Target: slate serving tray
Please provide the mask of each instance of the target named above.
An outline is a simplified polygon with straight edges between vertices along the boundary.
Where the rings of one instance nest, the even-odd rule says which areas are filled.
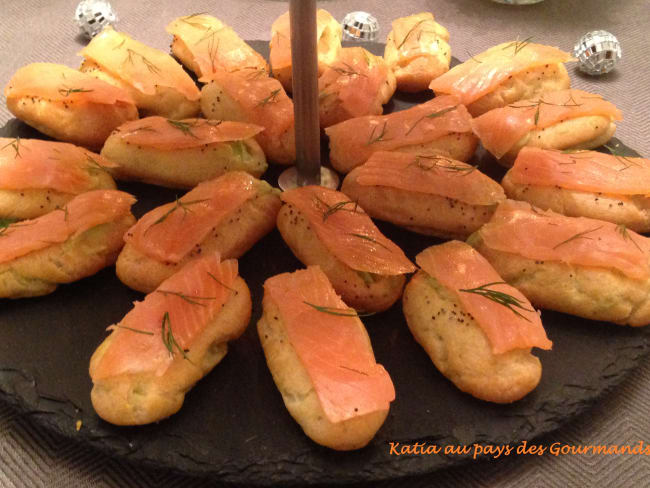
[[[267,277],[302,267],[274,230],[240,260],[240,272],[250,287],[253,300],[252,321],[244,335],[232,344],[226,358],[189,393],[181,412],[155,425],[128,428],[113,426],[96,417],[88,396],[92,385],[87,371],[91,354],[106,336],[105,327],[119,321],[141,295],[120,284],[112,267],[78,283],[62,286],[50,296],[12,301],[0,300],[0,397],[24,411],[48,429],[85,444],[140,464],[170,468],[188,474],[205,475],[224,481],[263,485],[374,481],[426,473],[468,460],[466,455],[391,456],[389,442],[457,445],[518,443],[557,429],[614,387],[650,350],[649,331],[595,322],[545,310],[542,316],[549,338],[555,343],[552,352],[537,351],[543,365],[543,377],[537,389],[518,403],[502,406],[486,403],[460,392],[434,368],[433,364],[408,331],[399,302],[387,312],[363,319],[372,341],[377,361],[385,366],[395,383],[396,397],[387,420],[370,445],[360,451],[340,453],[318,446],[308,439],[287,412],[266,365],[254,326],[261,315],[262,284]],[[120,188],[137,196],[136,216],[179,195],[178,191],[138,184],[119,184]],[[423,249],[441,240],[414,234],[379,221],[380,230],[402,247],[411,259]],[[14,119],[0,129],[0,136],[44,138],[41,134]],[[484,171],[497,179],[504,173],[487,153],[478,153],[474,161]],[[425,100],[427,96],[397,94],[386,111],[400,110]],[[265,177],[275,185],[281,169],[272,167]],[[252,41],[252,46],[267,55],[266,42]],[[370,43],[370,50],[381,55],[384,46]]]

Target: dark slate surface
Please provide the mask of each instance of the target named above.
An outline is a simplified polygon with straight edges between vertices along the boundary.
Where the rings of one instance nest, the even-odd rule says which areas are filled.
[[[50,296],[0,303],[0,396],[57,433],[118,456],[152,466],[168,467],[189,474],[207,475],[219,480],[261,485],[369,481],[420,474],[467,461],[468,456],[390,456],[390,442],[410,443],[424,442],[428,445],[511,444],[534,438],[558,428],[620,382],[628,371],[638,365],[650,348],[650,334],[646,331],[590,321],[544,310],[543,321],[554,347],[552,352],[537,352],[543,364],[543,377],[536,391],[510,406],[491,405],[460,392],[437,371],[407,330],[399,303],[385,313],[364,319],[379,363],[385,366],[394,381],[397,397],[385,424],[368,447],[357,452],[339,453],[314,445],[288,414],[266,366],[254,325],[261,314],[262,283],[267,277],[301,267],[275,231],[258,243],[240,262],[240,272],[251,288],[254,307],[251,324],[245,334],[232,344],[228,356],[187,395],[185,405],[178,414],[155,425],[128,428],[111,426],[94,415],[89,395],[92,384],[87,372],[90,356],[105,336],[105,327],[118,321],[142,295],[121,285],[112,268],[74,284],[63,286]],[[155,206],[174,198],[179,192],[145,185],[120,184],[120,188],[135,194],[139,200],[134,210],[138,216]],[[404,249],[409,258],[439,240],[407,232],[388,224],[379,223],[380,229]],[[3,136],[40,137],[35,131],[13,119],[0,130]],[[495,178],[504,173],[487,154],[478,153],[474,162]],[[391,112],[425,100],[423,96],[398,95],[387,108]],[[265,177],[275,184],[281,168],[271,168]],[[266,43],[252,42],[263,53]],[[74,425],[80,419],[84,427],[78,432]],[[381,54],[381,45],[371,45],[372,50]]]

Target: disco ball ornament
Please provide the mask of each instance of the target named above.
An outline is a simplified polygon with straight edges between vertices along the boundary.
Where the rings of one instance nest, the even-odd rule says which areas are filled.
[[[603,30],[595,30],[587,33],[581,37],[574,47],[574,55],[578,60],[580,70],[591,75],[599,75],[607,73],[613,70],[622,56],[620,44],[616,37],[612,34]]]
[[[88,38],[92,38],[100,32],[105,26],[113,24],[117,21],[117,16],[114,10],[108,1],[104,0],[82,0],[77,6],[75,14],[75,18],[81,30]]]
[[[359,11],[347,13],[342,21],[343,37],[346,40],[372,41],[376,39],[379,31],[379,24],[376,18],[367,12]]]

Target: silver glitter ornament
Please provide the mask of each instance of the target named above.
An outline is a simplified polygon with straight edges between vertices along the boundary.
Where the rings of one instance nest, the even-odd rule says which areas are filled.
[[[75,12],[75,18],[81,30],[88,38],[92,38],[100,32],[105,26],[113,24],[117,21],[117,16],[114,10],[108,1],[104,0],[82,0],[78,5]]]
[[[587,33],[581,37],[574,47],[574,56],[578,59],[580,70],[591,75],[599,75],[612,71],[622,56],[620,45],[616,37],[612,34],[603,30],[595,30]]]
[[[354,40],[371,41],[376,39],[379,31],[379,24],[376,18],[367,12],[359,11],[347,13],[342,21],[343,35],[343,40]]]

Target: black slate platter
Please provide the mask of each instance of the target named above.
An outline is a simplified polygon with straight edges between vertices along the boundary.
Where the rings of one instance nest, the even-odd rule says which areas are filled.
[[[302,267],[274,230],[240,260],[240,272],[251,288],[254,307],[250,326],[241,338],[233,343],[226,358],[188,394],[181,412],[158,424],[129,428],[115,427],[96,417],[89,399],[91,384],[87,371],[90,356],[106,335],[105,327],[118,321],[142,295],[121,285],[112,267],[77,283],[61,287],[47,297],[0,302],[0,397],[15,405],[49,429],[80,442],[141,464],[170,468],[185,473],[209,476],[224,481],[263,485],[371,481],[421,474],[469,460],[465,455],[391,456],[390,442],[410,443],[421,442],[438,445],[511,444],[538,436],[558,428],[620,382],[628,371],[637,366],[650,348],[650,336],[647,331],[590,321],[544,310],[543,321],[554,346],[552,352],[538,352],[543,364],[543,377],[537,389],[521,401],[505,406],[487,404],[460,392],[437,371],[407,329],[399,303],[384,313],[363,319],[371,337],[377,360],[391,373],[397,395],[386,422],[369,446],[356,452],[335,452],[312,443],[288,414],[265,363],[254,325],[261,314],[262,283],[270,276]],[[120,184],[120,188],[135,194],[139,200],[134,209],[136,216],[177,196],[176,191],[138,184]],[[404,249],[409,257],[440,240],[410,233],[388,224],[378,223],[382,231]],[[2,136],[44,137],[14,119],[1,128]],[[428,96],[397,95],[387,109],[399,110],[425,100]],[[478,154],[474,162],[495,178],[504,173],[487,154]],[[281,168],[272,168],[265,177],[275,184]],[[254,40],[251,45],[265,54],[266,43]],[[384,47],[372,43],[369,49],[380,54]]]

